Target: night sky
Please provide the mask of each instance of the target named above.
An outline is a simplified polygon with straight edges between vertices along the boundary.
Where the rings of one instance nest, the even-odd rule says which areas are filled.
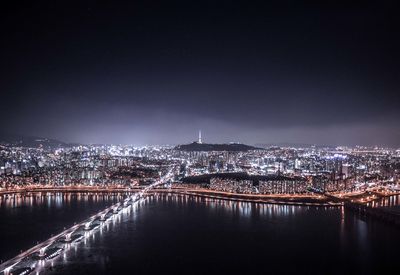
[[[83,1],[79,4],[73,4],[68,1],[53,1],[49,4],[41,1],[14,2],[13,6],[1,5],[0,78],[1,99],[0,120],[2,132],[49,137],[72,142],[97,143],[162,144],[188,143],[196,139],[198,130],[202,130],[205,142],[282,143],[286,142],[349,145],[377,145],[400,146],[400,18],[396,1],[304,1],[273,1],[263,5],[230,1],[187,1],[173,3],[169,1],[117,2]]]

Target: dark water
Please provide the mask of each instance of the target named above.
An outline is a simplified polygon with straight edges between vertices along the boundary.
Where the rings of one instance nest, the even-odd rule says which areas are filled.
[[[83,242],[76,244],[53,262],[52,266],[45,269],[50,274],[218,274],[383,274],[393,270],[398,270],[398,261],[400,245],[400,230],[393,226],[374,220],[364,220],[355,215],[340,208],[285,206],[241,203],[173,195],[162,195],[152,198],[137,209],[121,215],[107,224]]]
[[[0,259],[3,261],[16,256],[22,250],[28,249],[33,246],[39,241],[43,241],[51,237],[52,234],[56,234],[62,231],[64,227],[70,227],[76,222],[86,219],[91,215],[122,198],[121,195],[83,194],[41,193],[33,193],[28,196],[14,195],[6,197],[0,195]]]

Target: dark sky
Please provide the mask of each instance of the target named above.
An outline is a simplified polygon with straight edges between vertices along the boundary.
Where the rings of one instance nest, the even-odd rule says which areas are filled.
[[[52,137],[67,141],[99,143],[159,144],[189,142],[196,139],[198,130],[202,129],[205,141],[214,142],[238,141],[251,144],[290,142],[323,144],[378,145],[400,146],[400,18],[396,1],[304,1],[272,1],[262,5],[229,1],[185,1],[173,3],[169,1],[107,1],[80,1],[79,5],[61,1],[30,1],[26,3],[11,1],[19,3],[1,8],[0,79],[1,98],[0,121],[5,132]]]

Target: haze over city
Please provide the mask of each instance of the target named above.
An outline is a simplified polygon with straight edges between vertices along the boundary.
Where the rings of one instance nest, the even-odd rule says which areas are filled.
[[[145,144],[177,144],[195,140],[198,129],[203,129],[205,140],[212,142],[226,142],[237,141],[250,144],[293,143],[400,146],[399,69],[400,54],[399,21],[395,1],[370,2],[366,1],[339,2],[333,1],[307,1],[303,4],[278,1],[273,1],[260,5],[230,1],[203,1],[198,3],[161,1],[121,3],[102,3],[95,1],[46,5],[34,2],[24,5],[14,3],[5,5],[0,21],[4,28],[0,47],[2,104],[0,119],[3,132],[60,139],[67,142]]]

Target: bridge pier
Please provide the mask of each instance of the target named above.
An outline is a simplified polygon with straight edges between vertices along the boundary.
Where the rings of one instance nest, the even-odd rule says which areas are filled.
[[[88,231],[91,230],[91,226],[93,222],[93,220],[90,221],[86,223],[85,224],[84,230]]]
[[[108,213],[109,212],[102,214],[100,218],[100,221],[105,221],[106,220],[106,216]]]
[[[113,208],[113,213],[115,214],[119,213],[118,212],[119,205]]]
[[[65,235],[65,240],[66,242],[70,242],[71,240],[71,236],[73,232],[69,233]]]
[[[46,248],[49,246],[46,246],[44,247],[39,250],[39,257],[42,258],[46,256],[46,252],[45,254]]]

